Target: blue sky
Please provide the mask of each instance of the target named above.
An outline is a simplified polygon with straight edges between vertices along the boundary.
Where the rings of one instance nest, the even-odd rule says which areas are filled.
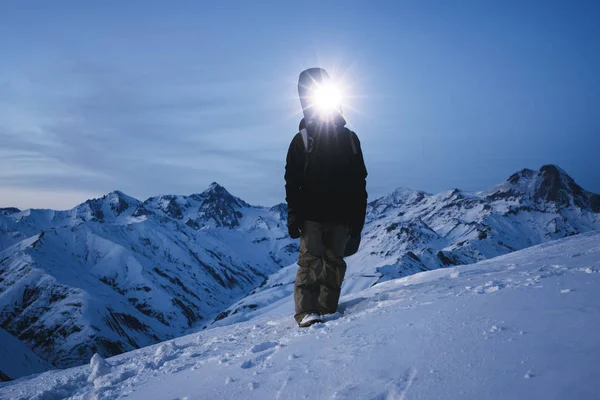
[[[297,76],[305,68],[319,66],[344,83],[348,121],[361,139],[369,172],[368,187],[371,200],[401,186],[435,192],[456,187],[467,190],[484,190],[524,167],[536,169],[547,163],[559,164],[585,188],[600,193],[600,23],[600,3],[593,1],[464,1],[320,2],[130,2],[2,1],[0,9],[0,206],[66,208],[116,189],[140,199],[159,194],[190,194],[204,190],[214,180],[253,204],[270,205],[284,201],[283,172],[287,147],[297,129],[301,111],[296,92]]]

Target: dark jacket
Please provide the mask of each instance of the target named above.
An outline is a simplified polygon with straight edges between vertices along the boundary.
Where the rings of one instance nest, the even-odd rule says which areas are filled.
[[[286,185],[286,200],[288,204],[288,213],[296,219],[302,221],[349,223],[352,231],[360,233],[364,224],[367,202],[366,181],[367,173],[359,140],[356,134],[345,127],[343,123],[339,125],[328,124],[320,126],[308,125],[309,150],[307,154],[302,136],[299,132],[293,139],[288,150],[285,175]]]

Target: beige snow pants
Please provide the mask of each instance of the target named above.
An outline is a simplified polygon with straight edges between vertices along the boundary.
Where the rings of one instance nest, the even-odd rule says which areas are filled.
[[[332,223],[321,223],[306,221],[302,230],[298,263],[298,270],[294,289],[295,311],[295,319],[299,323],[306,314],[314,313],[323,315],[336,312],[338,305],[342,283],[346,272],[346,264],[343,258],[348,232],[348,224]]]

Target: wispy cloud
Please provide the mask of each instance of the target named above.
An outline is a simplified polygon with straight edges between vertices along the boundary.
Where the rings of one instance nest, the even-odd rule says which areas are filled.
[[[278,168],[281,161],[272,155],[273,145],[264,134],[270,122],[257,117],[256,110],[269,105],[258,104],[253,93],[267,91],[268,82],[205,82],[200,70],[182,68],[178,71],[156,69],[134,70],[107,65],[73,61],[69,64],[2,75],[0,101],[0,186],[3,190],[2,205],[8,205],[22,197],[16,193],[27,188],[29,194],[36,189],[72,192],[78,196],[83,194],[96,195],[118,188],[142,197],[158,193],[200,191],[208,182],[234,175],[241,181],[270,173],[267,169]],[[73,204],[84,199],[78,198]]]

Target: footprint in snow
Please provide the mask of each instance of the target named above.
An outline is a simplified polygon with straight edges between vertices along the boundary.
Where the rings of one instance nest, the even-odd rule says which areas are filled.
[[[492,293],[498,291],[504,288],[506,286],[502,282],[494,280],[495,281],[489,281],[487,282],[483,285],[472,288],[470,289],[475,293],[479,294],[483,294]]]
[[[256,367],[261,365],[265,363],[275,351],[273,350],[274,351],[269,351],[262,354],[254,358],[245,361],[239,366],[243,369],[248,369]]]
[[[530,369],[524,376],[525,379],[530,379],[536,376],[534,374]]]
[[[276,347],[281,345],[277,342],[267,341],[256,345],[251,348],[251,352],[253,353],[257,353]]]
[[[540,279],[544,279],[551,278],[564,275],[566,270],[565,266],[559,265],[553,265],[549,266],[545,265],[541,267],[536,270],[540,273],[539,276]]]

